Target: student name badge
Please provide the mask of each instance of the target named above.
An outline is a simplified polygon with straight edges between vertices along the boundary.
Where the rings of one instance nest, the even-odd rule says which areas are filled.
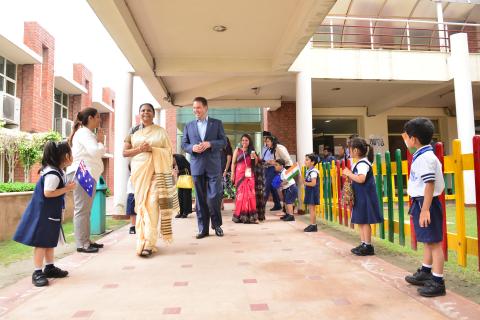
[[[245,177],[249,178],[252,177],[252,173],[251,168],[246,168],[245,173]]]

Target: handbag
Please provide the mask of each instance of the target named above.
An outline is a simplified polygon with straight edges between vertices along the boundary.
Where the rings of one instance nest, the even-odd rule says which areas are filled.
[[[188,174],[182,175],[181,174],[178,178],[176,186],[180,189],[193,189],[193,179],[191,175],[189,174],[188,169],[185,169],[187,173]]]

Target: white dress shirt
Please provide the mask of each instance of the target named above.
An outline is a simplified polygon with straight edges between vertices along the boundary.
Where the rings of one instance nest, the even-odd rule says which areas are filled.
[[[103,173],[104,167],[102,158],[105,153],[105,148],[103,143],[97,141],[96,135],[91,130],[86,127],[82,127],[77,130],[73,138],[72,145],[72,149],[73,161],[72,165],[68,167],[67,174],[76,171],[81,160],[83,160],[92,177],[97,181],[101,174]]]

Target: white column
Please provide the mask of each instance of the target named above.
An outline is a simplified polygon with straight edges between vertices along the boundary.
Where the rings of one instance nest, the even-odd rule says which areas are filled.
[[[453,76],[454,82],[455,101],[456,107],[456,116],[458,137],[461,141],[462,149],[462,154],[473,153],[473,146],[472,139],[475,134],[474,113],[471,78],[470,71],[468,41],[466,33],[459,33],[450,36],[451,51],[451,55],[449,59],[449,63],[450,71]],[[465,190],[469,190],[465,194],[465,203],[470,204],[475,203],[475,188],[473,171],[465,171],[464,178]]]
[[[166,129],[166,109],[161,108],[163,109],[161,109],[160,118],[160,126]]]
[[[154,124],[161,126],[161,109],[155,109],[155,113]]]
[[[305,155],[313,152],[312,112],[312,93],[311,76],[305,71],[297,73],[296,84],[296,129],[297,155],[297,160],[300,165],[303,165]]]
[[[115,213],[120,215],[125,214],[125,206],[127,195],[126,190],[129,174],[128,167],[129,159],[122,156],[124,140],[132,124],[133,85],[133,73],[127,73],[124,82],[124,90],[120,91],[121,95],[117,101],[119,102],[116,107],[115,114],[115,139],[114,168],[114,173],[115,177],[114,182],[114,207]]]
[[[445,52],[447,51],[446,44],[447,43],[446,38],[445,27],[444,23],[443,10],[443,4],[441,1],[437,0],[436,2],[437,20],[437,24],[439,40],[440,50],[441,52]]]

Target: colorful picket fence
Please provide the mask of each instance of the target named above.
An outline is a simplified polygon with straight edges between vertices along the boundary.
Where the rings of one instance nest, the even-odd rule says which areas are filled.
[[[480,136],[474,136],[473,141],[473,154],[461,154],[461,140],[454,140],[452,155],[445,156],[442,143],[435,144],[435,153],[443,165],[444,175],[447,180],[453,177],[452,193],[448,194],[443,193],[440,198],[443,208],[444,224],[443,228],[444,236],[443,247],[445,256],[448,260],[448,249],[456,251],[459,265],[465,267],[467,263],[467,256],[479,256],[480,246],[478,239],[480,232]],[[376,155],[373,167],[377,188],[377,194],[381,211],[387,210],[387,216],[384,223],[372,226],[373,235],[391,242],[395,242],[395,234],[398,234],[398,244],[406,246],[406,237],[410,236],[410,245],[412,249],[417,250],[417,244],[413,224],[404,207],[410,201],[406,191],[411,160],[411,154],[406,161],[402,159],[400,150],[396,150],[393,160],[387,150],[383,162],[381,154]],[[317,164],[317,168],[320,174],[320,205],[316,207],[316,215],[325,221],[337,223],[354,228],[350,223],[351,213],[351,208],[342,205],[342,186],[346,179],[342,175],[342,170],[350,164],[333,160],[332,163]],[[464,171],[474,171],[476,194],[477,238],[467,236],[465,222],[465,208]],[[456,233],[449,232],[446,220],[446,202],[455,202],[455,215]],[[394,219],[395,206],[398,212],[398,219]],[[301,174],[305,175],[306,169],[304,167]],[[300,209],[305,209],[302,204]],[[300,198],[303,199],[303,191]],[[478,269],[480,270],[480,258]]]

